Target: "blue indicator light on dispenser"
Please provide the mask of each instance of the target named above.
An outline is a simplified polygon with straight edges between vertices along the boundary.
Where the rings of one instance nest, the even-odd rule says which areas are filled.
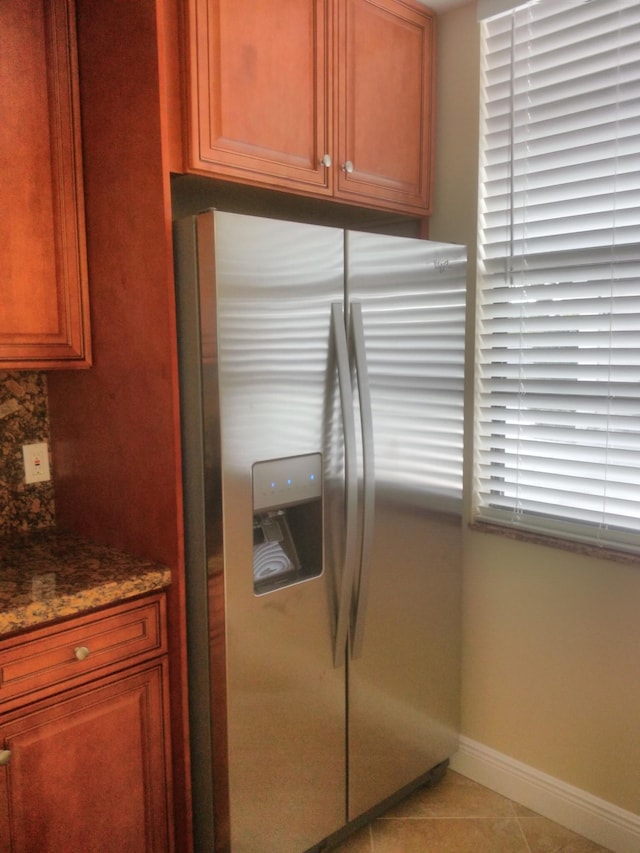
[[[314,481],[315,480],[315,476],[316,475],[312,474],[310,476],[310,481]]]
[[[289,477],[289,479],[287,479],[287,485],[290,486],[292,485],[292,481]]]
[[[274,489],[276,488],[276,483],[272,481],[271,484],[271,488]]]

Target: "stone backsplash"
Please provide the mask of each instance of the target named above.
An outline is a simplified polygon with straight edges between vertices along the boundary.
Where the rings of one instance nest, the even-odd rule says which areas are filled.
[[[55,513],[53,479],[47,482],[25,485],[22,449],[22,445],[46,441],[50,444],[46,374],[38,372],[0,372],[0,536],[52,527],[55,523]]]

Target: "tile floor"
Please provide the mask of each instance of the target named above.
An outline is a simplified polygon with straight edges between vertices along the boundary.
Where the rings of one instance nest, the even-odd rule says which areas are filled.
[[[605,848],[593,843],[514,802],[448,769],[443,781],[434,788],[420,790],[369,825],[358,831],[335,849],[332,853],[608,853]]]

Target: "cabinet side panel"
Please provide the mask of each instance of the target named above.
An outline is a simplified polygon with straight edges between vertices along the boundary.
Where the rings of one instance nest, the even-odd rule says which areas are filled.
[[[190,849],[190,783],[187,715],[181,476],[174,290],[168,169],[165,160],[159,66],[158,0],[111,0],[107,3],[77,0],[89,266],[91,282],[95,356],[93,370],[49,376],[49,396],[58,524],[93,540],[163,563],[172,570],[172,582],[167,594],[178,849]]]

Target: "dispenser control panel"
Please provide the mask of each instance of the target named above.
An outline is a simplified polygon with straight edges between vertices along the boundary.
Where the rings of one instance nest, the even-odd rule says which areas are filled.
[[[276,507],[289,506],[318,498],[322,496],[322,453],[310,454],[258,462],[253,465],[253,512],[266,510]]]

